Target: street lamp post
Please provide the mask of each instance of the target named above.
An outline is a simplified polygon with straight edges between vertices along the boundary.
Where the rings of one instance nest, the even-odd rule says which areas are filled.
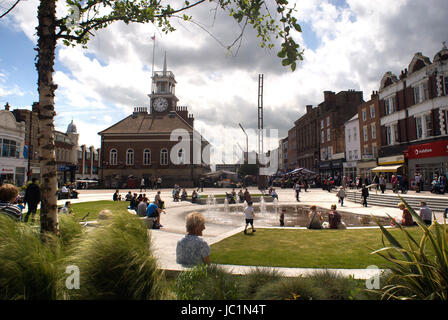
[[[246,136],[246,156],[248,160],[248,136],[241,124],[239,122],[239,125],[243,132]]]

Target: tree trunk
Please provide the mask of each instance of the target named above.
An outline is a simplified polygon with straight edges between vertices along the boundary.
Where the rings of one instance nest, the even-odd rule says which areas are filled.
[[[53,78],[56,43],[56,30],[55,26],[56,20],[56,0],[41,0],[38,10],[38,18],[39,24],[37,28],[38,44],[37,52],[38,51],[36,67],[38,72],[38,81],[39,103],[38,109],[39,129],[39,133],[38,138],[40,150],[40,157],[39,159],[42,179],[41,206],[40,212],[41,230],[42,235],[49,232],[59,234],[57,211],[57,174],[54,139],[54,118],[55,114],[54,107],[54,93],[57,87],[53,82]]]

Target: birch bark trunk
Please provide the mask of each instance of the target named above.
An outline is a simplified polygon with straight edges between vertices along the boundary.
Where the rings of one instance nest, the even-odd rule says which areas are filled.
[[[38,108],[39,130],[38,138],[40,153],[39,159],[42,179],[40,219],[42,235],[49,232],[59,235],[59,231],[57,211],[57,174],[54,139],[54,102],[55,91],[57,87],[53,81],[54,64],[56,44],[56,0],[41,0],[38,9],[38,18],[39,24],[37,28],[38,43],[37,52],[37,61],[36,66],[38,73],[38,82],[39,104]]]

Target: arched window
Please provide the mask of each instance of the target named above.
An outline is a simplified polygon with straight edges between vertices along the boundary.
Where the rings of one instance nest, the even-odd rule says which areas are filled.
[[[185,154],[183,150],[184,149],[179,149],[178,154],[178,163],[181,164],[185,164],[184,154]]]
[[[151,153],[149,149],[145,149],[143,152],[143,164],[146,165],[150,165],[151,163]]]
[[[128,149],[126,153],[126,164],[129,165],[133,165],[134,163],[134,151],[132,149]]]
[[[112,149],[110,152],[110,165],[117,165],[117,151],[116,149]]]
[[[164,148],[164,149],[161,150],[160,157],[160,164],[163,165],[168,165],[168,150]]]

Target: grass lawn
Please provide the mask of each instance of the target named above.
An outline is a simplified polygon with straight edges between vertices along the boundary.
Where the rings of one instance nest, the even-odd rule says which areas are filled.
[[[372,251],[383,247],[381,240],[382,236],[380,229],[342,230],[293,230],[259,229],[253,235],[249,228],[246,236],[242,232],[221,241],[211,246],[211,262],[219,264],[251,265],[281,267],[324,268],[366,268],[370,265],[376,265],[382,269],[386,261],[377,255],[370,254]],[[388,229],[404,245],[404,237],[399,229]],[[419,240],[422,233],[418,227],[406,229]]]
[[[80,220],[89,212],[91,213],[86,220],[96,220],[100,211],[107,209],[114,213],[122,211],[127,211],[127,207],[129,206],[129,201],[121,201],[103,200],[101,201],[97,201],[81,203],[72,203],[71,207],[76,218]],[[39,220],[39,209],[36,215],[36,220]]]

